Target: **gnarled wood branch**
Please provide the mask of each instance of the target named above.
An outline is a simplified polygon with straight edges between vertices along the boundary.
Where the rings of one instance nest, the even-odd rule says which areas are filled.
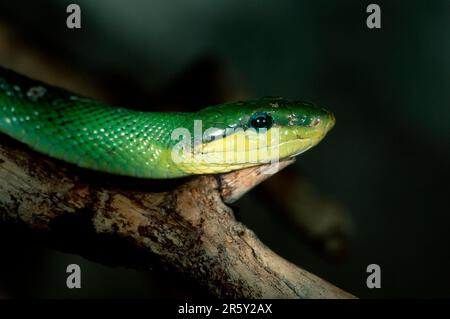
[[[353,296],[278,256],[261,242],[252,231],[236,220],[232,210],[226,204],[236,200],[253,187],[271,175],[262,174],[267,166],[256,167],[218,176],[202,176],[187,181],[173,190],[158,193],[133,190],[108,183],[92,183],[92,174],[72,166],[36,153],[2,135],[0,145],[0,218],[3,222],[24,225],[32,231],[42,234],[49,234],[59,249],[68,250],[103,263],[104,257],[103,250],[114,250],[117,242],[127,242],[133,256],[119,262],[127,266],[144,268],[148,266],[148,260],[156,260],[198,282],[217,297],[266,298],[352,298]],[[288,165],[293,161],[279,162],[279,170]],[[115,178],[99,174],[93,178]]]

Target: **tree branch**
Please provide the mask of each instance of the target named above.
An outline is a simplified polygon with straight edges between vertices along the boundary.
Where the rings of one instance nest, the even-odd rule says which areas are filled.
[[[270,176],[263,173],[267,165],[234,172],[217,177],[211,176],[201,176],[188,181],[173,190],[157,193],[131,190],[104,183],[91,183],[85,171],[39,154],[2,135],[0,146],[0,218],[4,223],[24,225],[34,233],[50,235],[52,243],[62,250],[69,250],[94,260],[104,262],[103,250],[114,250],[118,242],[126,242],[134,255],[129,260],[118,253],[114,255],[123,264],[130,267],[148,268],[155,259],[168,267],[176,270],[199,283],[217,297],[265,298],[352,298],[353,296],[278,256],[257,239],[254,233],[235,219],[233,212],[225,203],[232,203],[253,187]],[[279,164],[280,170],[293,162],[287,161]],[[109,175],[98,175],[108,179],[115,178]]]

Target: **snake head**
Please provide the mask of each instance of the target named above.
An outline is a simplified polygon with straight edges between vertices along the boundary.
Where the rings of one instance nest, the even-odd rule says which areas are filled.
[[[318,144],[335,124],[335,119],[332,113],[324,109],[309,103],[298,101],[292,101],[277,97],[266,97],[266,98],[229,103],[205,109],[199,112],[199,118],[203,119],[202,125],[205,135],[203,148],[205,152],[212,151],[218,142],[217,137],[230,138],[243,132],[266,132],[269,138],[277,136],[277,140],[274,140],[270,147],[278,147],[280,159],[297,155]]]
[[[201,168],[201,173],[218,173],[280,160],[299,155],[319,143],[334,125],[335,119],[331,112],[306,102],[292,101],[276,97],[266,97],[266,98],[222,104],[207,108],[195,113],[189,121],[201,124],[201,128],[193,128],[191,132],[202,131],[201,141],[194,145],[194,154],[201,154],[202,163],[188,166],[193,172],[198,173]]]

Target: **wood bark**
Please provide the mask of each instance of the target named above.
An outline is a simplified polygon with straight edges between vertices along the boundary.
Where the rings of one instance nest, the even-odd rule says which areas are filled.
[[[146,182],[134,180],[136,187],[129,187],[130,180],[88,171],[41,155],[2,135],[0,143],[0,221],[9,225],[18,225],[33,236],[44,236],[51,247],[79,254],[97,262],[140,268],[150,268],[155,261],[168,268],[179,272],[203,286],[214,296],[226,298],[354,298],[350,294],[291,263],[276,254],[263,244],[250,229],[236,220],[232,210],[227,204],[234,202],[253,187],[270,176],[264,173],[268,166],[260,166],[217,176],[208,175],[190,179],[173,189],[161,192],[148,191]],[[290,164],[292,160],[279,163],[279,170]],[[115,183],[105,182],[110,179],[118,179]]]

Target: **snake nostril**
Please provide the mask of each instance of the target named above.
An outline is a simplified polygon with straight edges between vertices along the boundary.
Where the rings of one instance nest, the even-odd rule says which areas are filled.
[[[314,127],[318,126],[321,122],[321,119],[319,118],[317,118],[313,121],[312,126]]]

